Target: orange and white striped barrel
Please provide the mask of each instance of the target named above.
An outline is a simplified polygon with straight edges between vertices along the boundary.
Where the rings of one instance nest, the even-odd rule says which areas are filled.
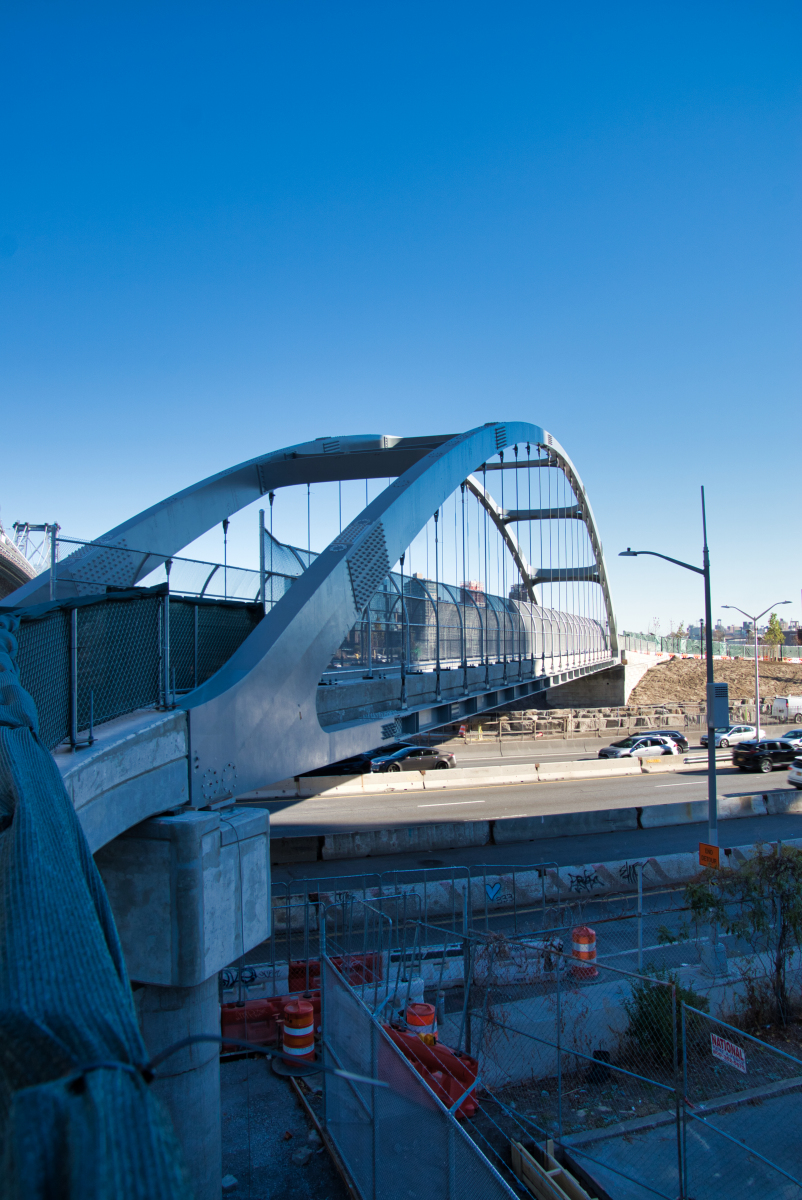
[[[314,1005],[309,1001],[300,999],[287,1003],[284,1007],[283,1043],[282,1050],[284,1056],[293,1060],[315,1060],[314,1041]]]
[[[436,1011],[433,1005],[423,1002],[415,1002],[409,1004],[406,1011],[406,1021],[408,1030],[418,1036],[435,1035],[437,1027],[436,1018]]]
[[[576,979],[587,979],[597,977],[598,971],[595,965],[596,959],[596,936],[595,931],[585,925],[572,929],[572,956],[575,961],[571,963],[571,972]]]

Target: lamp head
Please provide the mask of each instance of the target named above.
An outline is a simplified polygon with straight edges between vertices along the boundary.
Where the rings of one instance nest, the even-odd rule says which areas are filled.
[[[637,556],[638,552],[632,551],[629,547],[625,551],[619,552],[619,556],[623,556],[625,557],[629,556],[633,557]]]

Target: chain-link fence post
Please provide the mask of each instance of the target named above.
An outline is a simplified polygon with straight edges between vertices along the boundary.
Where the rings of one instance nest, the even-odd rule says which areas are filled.
[[[672,982],[671,991],[672,1049],[672,1058],[674,1082],[674,1094],[676,1110],[676,1121],[677,1155],[679,1192],[680,1200],[684,1200],[686,1193],[684,1185],[683,1156],[682,1092],[680,1070],[680,1046],[678,1036],[677,986]]]
[[[69,656],[70,690],[69,718],[70,722],[70,744],[73,751],[77,745],[78,721],[78,615],[77,608],[73,607],[70,612]]]
[[[561,981],[560,960],[556,959],[556,1037],[557,1059],[557,1112],[558,1138],[562,1140],[562,1053],[561,1020]]]
[[[682,1060],[682,1097],[681,1120],[681,1147],[682,1173],[680,1178],[681,1188],[681,1195],[684,1199],[689,1194],[687,1144],[687,1121],[686,1100],[688,1089],[687,1072],[686,1006],[684,1000],[681,1005],[681,1038]]]
[[[380,1089],[375,1086],[369,1089],[371,1100],[371,1190],[372,1200],[378,1200],[377,1182],[379,1171],[379,1140],[381,1124],[381,1104]],[[376,1078],[378,1065],[377,1041],[380,1035],[380,1029],[376,1021],[371,1021],[369,1026],[370,1048],[370,1064],[369,1077]]]

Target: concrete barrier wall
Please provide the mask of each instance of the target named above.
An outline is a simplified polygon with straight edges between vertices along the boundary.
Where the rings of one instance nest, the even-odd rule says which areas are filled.
[[[505,845],[531,842],[546,838],[628,831],[703,822],[707,816],[707,800],[689,802],[677,801],[656,805],[587,810],[480,821],[458,821],[309,836],[274,838],[272,842],[272,860],[275,864],[319,860],[333,861],[412,851],[456,849],[489,845]],[[752,816],[778,815],[802,811],[802,795],[791,789],[719,798],[719,819],[726,820]]]
[[[681,757],[674,755],[664,768],[658,766],[663,760],[617,759],[573,760],[540,764],[501,764],[496,766],[427,771],[338,776],[295,777],[243,795],[238,799],[251,801],[268,799],[390,794],[405,792],[462,789],[507,784],[549,782],[640,775],[642,771],[663,770],[676,771],[684,768]]]

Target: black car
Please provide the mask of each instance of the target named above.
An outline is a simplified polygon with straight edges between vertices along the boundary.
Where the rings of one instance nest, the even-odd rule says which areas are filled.
[[[677,745],[681,752],[687,752],[689,748],[689,743],[685,735],[678,730],[661,728],[654,731],[661,736],[666,736],[672,739]]]
[[[781,741],[763,739],[758,742],[745,742],[738,745],[733,749],[733,763],[741,770],[749,769],[766,773],[770,772],[776,767],[782,769],[787,769],[797,756],[798,752],[794,747]]]

